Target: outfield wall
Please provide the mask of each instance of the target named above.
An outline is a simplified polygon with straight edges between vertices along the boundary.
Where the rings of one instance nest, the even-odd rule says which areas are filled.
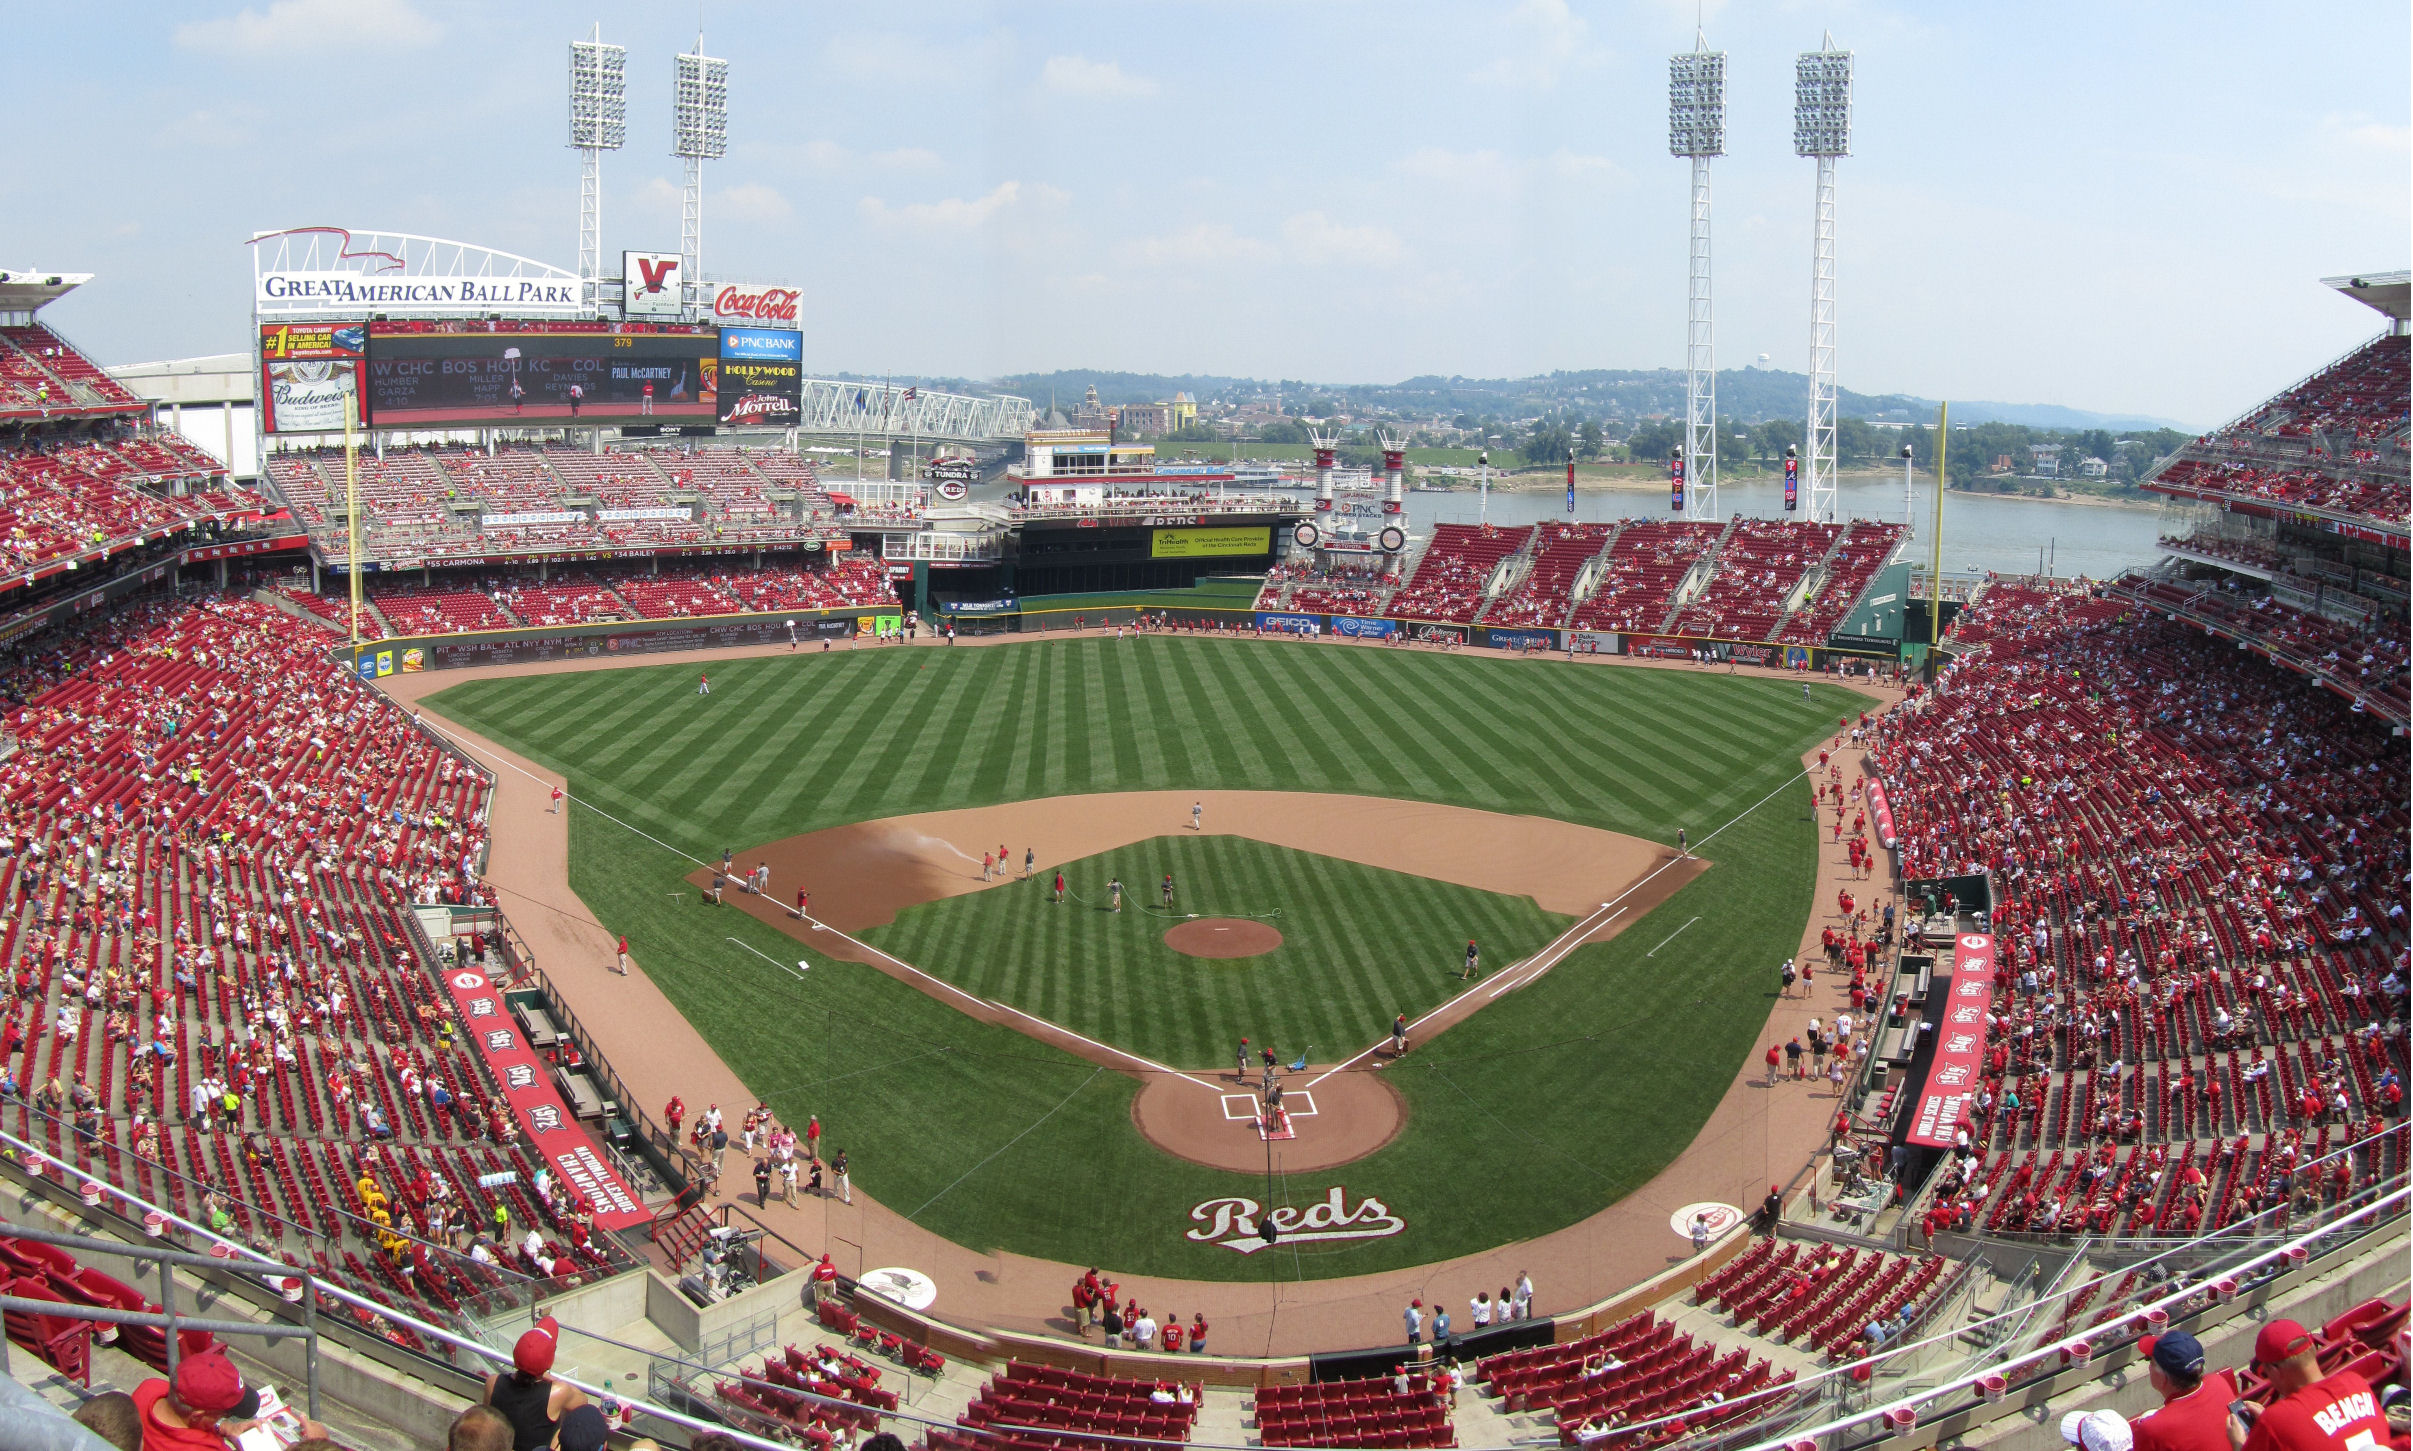
[[[802,643],[860,636],[874,638],[903,628],[903,607],[865,607],[740,614],[437,634],[400,635],[338,648],[363,679],[496,664],[596,658],[782,643]]]

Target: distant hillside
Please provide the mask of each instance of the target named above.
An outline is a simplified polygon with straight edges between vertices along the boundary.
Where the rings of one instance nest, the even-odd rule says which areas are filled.
[[[1106,404],[1160,400],[1182,391],[1199,400],[1281,396],[1287,405],[1326,401],[1353,414],[1517,419],[1564,413],[1572,420],[1626,421],[1683,413],[1685,380],[1679,369],[1562,371],[1515,380],[1423,375],[1392,384],[1341,384],[1245,379],[1213,375],[1159,375],[1086,370],[1010,375],[976,385],[1029,398],[1040,405],[1077,403],[1093,384]],[[1800,417],[1805,407],[1808,379],[1801,373],[1752,367],[1719,371],[1716,383],[1719,414],[1747,423]],[[1954,401],[1955,422],[2001,422],[2061,430],[2181,428],[2186,425],[2148,416],[2102,413],[2059,405]],[[1936,401],[1905,394],[1866,394],[1838,389],[1839,414],[1875,422],[1932,423]]]

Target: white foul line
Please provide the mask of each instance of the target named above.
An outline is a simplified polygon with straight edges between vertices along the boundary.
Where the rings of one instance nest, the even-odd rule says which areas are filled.
[[[1099,1041],[1009,1005],[975,996],[840,930],[807,918],[817,930],[825,932],[863,951],[873,954],[896,967],[961,999],[992,1011],[1010,1014],[1138,1065],[1152,1072],[1170,1074],[1221,1094],[1220,1086],[1144,1057]]]
[[[1699,917],[1695,916],[1678,928],[1659,944],[1646,954],[1646,958],[1655,957],[1658,951],[1672,941],[1674,937],[1698,921]]]
[[[1584,939],[1623,911],[1616,905],[1680,862],[1695,859],[1699,854],[1688,850],[1679,853],[1640,879],[1524,962],[1506,970],[1487,995],[1487,1000],[1513,988],[1531,984],[1566,958]],[[1810,773],[1806,767],[1786,779],[1761,798],[1700,839],[1703,846]],[[1308,1089],[1382,1048],[1386,1037],[1309,1081]],[[1409,1025],[1410,1032],[1459,1001],[1463,994],[1447,1000]]]

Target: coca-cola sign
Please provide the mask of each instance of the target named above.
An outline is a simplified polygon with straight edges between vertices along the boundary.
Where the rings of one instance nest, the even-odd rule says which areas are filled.
[[[720,287],[714,296],[712,313],[715,322],[777,324],[793,327],[799,322],[799,289],[785,287],[731,284]]]

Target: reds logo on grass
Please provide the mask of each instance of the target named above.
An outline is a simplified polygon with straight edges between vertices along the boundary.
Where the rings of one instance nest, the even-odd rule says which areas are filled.
[[[1274,1244],[1314,1241],[1380,1238],[1399,1234],[1406,1226],[1380,1200],[1367,1196],[1353,1209],[1347,1207],[1344,1188],[1334,1185],[1323,1201],[1300,1208],[1281,1205],[1263,1213],[1276,1232]],[[1234,1196],[1206,1201],[1191,1209],[1190,1218],[1206,1228],[1187,1231],[1188,1240],[1250,1255],[1269,1246],[1259,1226],[1261,1206],[1250,1198]]]

